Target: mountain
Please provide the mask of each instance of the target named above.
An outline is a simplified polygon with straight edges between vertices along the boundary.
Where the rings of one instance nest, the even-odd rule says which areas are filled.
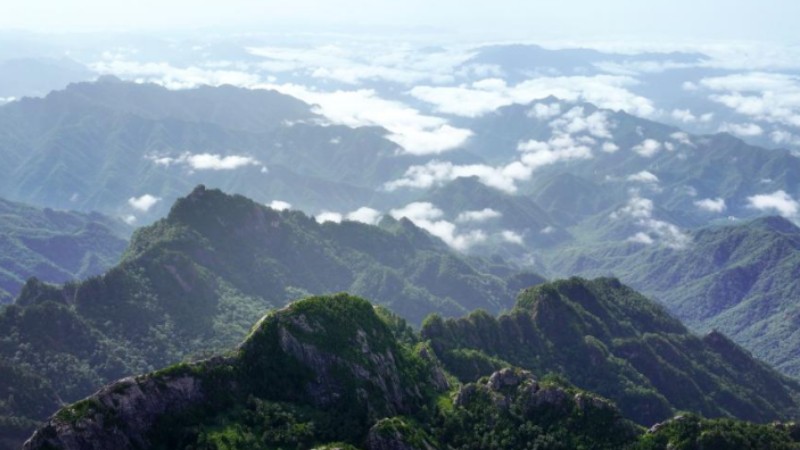
[[[731,416],[741,419],[762,422],[796,416],[800,410],[800,384],[781,375],[715,331],[701,338],[695,336],[659,306],[614,279],[585,280],[573,278],[540,285],[522,292],[513,311],[495,318],[483,312],[475,312],[462,319],[443,319],[435,315],[426,320],[421,331],[447,369],[463,381],[473,381],[502,367],[517,366],[538,373],[552,372],[565,377],[580,388],[596,392],[614,401],[625,416],[641,424],[648,425],[666,419],[677,411],[690,411],[710,417]]]
[[[262,318],[241,346],[225,354],[202,362],[178,365],[155,373],[123,379],[58,412],[25,443],[23,449],[244,448],[436,449],[579,448],[606,449],[728,448],[797,448],[796,425],[756,425],[730,421],[711,421],[685,415],[645,431],[623,418],[613,405],[601,397],[519,369],[502,369],[476,382],[460,384],[449,378],[426,344],[402,339],[404,325],[362,299],[341,295],[303,299]]]
[[[697,330],[719,330],[783,372],[795,376],[800,375],[800,366],[796,357],[800,347],[795,331],[796,319],[800,314],[794,301],[800,294],[797,274],[800,267],[800,229],[787,219],[772,216],[731,225],[703,228],[692,233],[691,245],[678,249],[632,243],[610,244],[593,248],[573,247],[552,255],[550,268],[556,273],[569,273],[593,276],[612,274],[660,301],[681,320]]]
[[[587,103],[568,102],[551,97],[526,105],[513,105],[498,109],[495,113],[465,121],[462,125],[474,131],[475,135],[465,146],[466,150],[500,167],[520,158],[520,152],[536,155],[531,180],[519,181],[519,193],[530,196],[564,227],[576,225],[590,213],[596,214],[614,206],[618,208],[630,200],[632,190],[670,212],[679,226],[694,228],[728,216],[754,218],[764,213],[751,205],[750,197],[782,191],[793,197],[800,193],[800,160],[790,150],[775,150],[752,146],[729,134],[692,135],[678,128],[618,111],[603,109]],[[707,199],[721,199],[725,201],[715,210],[704,209],[696,203]],[[596,199],[554,201],[573,192],[581,199],[592,190],[596,193]],[[535,142],[534,150],[522,151],[529,142]]]
[[[46,282],[59,283],[100,274],[118,262],[127,244],[128,227],[123,223],[96,213],[87,214],[67,211],[58,211],[46,208],[40,209],[31,206],[0,199],[0,296],[0,303],[8,303],[15,298],[28,278],[35,277]]]
[[[464,258],[409,221],[385,218],[380,227],[351,222],[318,224],[314,219],[296,211],[279,212],[240,196],[233,196],[199,186],[189,195],[177,201],[166,218],[136,231],[120,263],[101,276],[56,287],[33,279],[27,283],[14,304],[0,310],[0,360],[16,371],[36,373],[45,388],[67,402],[86,396],[99,385],[123,376],[154,370],[188,358],[220,351],[238,343],[265,311],[306,295],[345,291],[367,296],[417,324],[432,310],[451,317],[478,308],[496,312],[511,307],[518,289],[542,280],[533,274],[518,273],[499,262]],[[11,392],[0,403],[0,416],[24,424],[46,418],[37,410],[29,413],[11,400],[20,396]],[[39,394],[19,388],[25,395]]]
[[[60,59],[46,58],[8,58],[0,61],[0,98],[14,98],[18,99],[27,96],[43,96],[53,90],[62,89],[71,83],[91,80],[96,77],[94,73],[78,62],[65,58]]]
[[[245,89],[226,86],[172,91],[157,85],[126,82],[107,76],[93,83],[77,83],[38,99],[27,98],[0,107],[0,188],[9,199],[53,208],[91,210],[148,223],[166,213],[171,202],[199,182],[244,194],[266,203],[279,199],[314,212],[321,209],[350,210],[380,202],[387,195],[377,190],[387,181],[399,175],[418,157],[398,153],[398,146],[384,137],[387,131],[376,127],[353,128],[328,124],[305,103],[274,91]],[[149,203],[132,202],[147,195]]]

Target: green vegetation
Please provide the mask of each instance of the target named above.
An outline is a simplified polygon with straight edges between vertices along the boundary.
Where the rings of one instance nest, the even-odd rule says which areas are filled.
[[[129,230],[125,224],[101,215],[41,209],[0,199],[0,304],[9,303],[18,295],[27,278],[35,277],[44,282],[59,283],[99,274],[116,264],[124,251]]]
[[[450,317],[480,307],[494,312],[510,307],[519,284],[485,272],[483,261],[464,258],[406,220],[386,219],[380,228],[352,222],[320,224],[300,212],[278,212],[240,196],[231,196],[199,186],[191,195],[178,201],[166,218],[136,232],[120,264],[103,275],[57,287],[30,279],[15,304],[0,310],[0,361],[18,371],[38,374],[43,384],[20,383],[16,389],[38,391],[19,394],[41,400],[36,408],[26,409],[17,401],[0,405],[0,415],[30,421],[42,420],[55,410],[54,396],[68,402],[85,397],[104,383],[128,375],[155,370],[182,361],[206,357],[236,345],[249,333],[252,324],[268,310],[281,307],[302,295],[349,291],[375,300],[399,316],[382,309],[380,315],[389,321],[393,333],[409,344],[417,339],[402,317],[417,325],[431,310]],[[525,279],[541,280],[530,273]],[[327,314],[333,321],[336,311]]]
[[[626,419],[611,401],[570,385],[557,375],[538,378],[520,368],[506,368],[469,383],[449,382],[438,361],[415,344],[399,340],[394,332],[401,320],[380,313],[367,301],[344,294],[308,298],[265,316],[240,348],[226,357],[177,366],[118,385],[109,386],[92,397],[62,410],[34,435],[28,450],[63,448],[76,436],[95,445],[119,448],[278,449],[333,448],[378,450],[383,449],[606,449],[611,450],[800,449],[800,429],[794,423],[759,425],[727,419],[708,420],[688,413],[645,430]],[[534,293],[527,292],[519,308],[532,307]],[[131,407],[127,397],[136,385],[136,407]],[[558,291],[560,286],[548,286],[541,291]],[[194,394],[189,385],[201,386]],[[644,312],[653,306],[639,305]]]
[[[513,311],[495,318],[483,312],[475,312],[462,319],[444,319],[434,316],[426,320],[421,335],[429,340],[445,367],[463,381],[472,381],[504,366],[518,366],[539,373],[556,373],[564,376],[578,387],[598,393],[614,401],[626,417],[647,426],[670,417],[675,411],[688,410],[710,417],[729,416],[760,422],[795,416],[798,411],[797,397],[800,392],[800,384],[782,376],[757,360],[718,333],[712,333],[702,339],[694,336],[660,307],[613,279],[585,280],[575,278],[541,285],[528,290],[521,295]]]
[[[799,314],[794,299],[800,297],[800,278],[796,275],[800,263],[800,230],[788,220],[778,217],[766,217],[741,224],[711,227],[694,232],[691,246],[683,249],[645,246],[628,243],[589,247],[576,246],[553,254],[550,262],[555,272],[596,276],[613,273],[625,282],[658,300],[689,326],[700,331],[719,330],[782,372],[795,376],[800,374],[800,362],[795,356],[800,348],[800,338],[795,331]]]

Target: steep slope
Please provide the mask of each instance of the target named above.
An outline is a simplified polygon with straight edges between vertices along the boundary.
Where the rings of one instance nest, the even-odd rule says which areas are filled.
[[[59,283],[74,279],[80,279],[101,273],[118,262],[125,248],[129,229],[125,224],[95,213],[88,214],[37,208],[0,199],[0,287],[0,304],[9,302],[18,295],[26,279],[34,277],[47,282]]]
[[[492,449],[531,448],[552,450],[573,448],[650,450],[723,448],[788,450],[799,448],[796,424],[757,425],[727,420],[705,420],[693,415],[683,415],[645,431],[624,419],[610,401],[549,378],[538,379],[526,370],[506,368],[474,382],[458,385],[445,373],[427,345],[403,338],[405,325],[361,299],[341,294],[302,300],[262,318],[242,345],[223,356],[192,364],[182,364],[155,373],[123,379],[58,412],[25,443],[23,449],[188,448],[233,449],[309,448],[384,450],[389,449]]]
[[[800,297],[800,285],[797,274],[800,269],[800,229],[791,222],[780,217],[767,217],[740,224],[705,228],[692,233],[692,244],[683,250],[629,243],[586,248],[576,247],[563,249],[548,260],[554,273],[571,273],[592,276],[612,274],[657,299],[691,327],[703,331],[718,329],[783,372],[793,375],[800,374],[800,364],[796,357],[800,349],[800,341],[795,331],[796,318],[800,315],[794,300]]]
[[[505,280],[484,271],[481,260],[468,260],[450,251],[442,242],[405,220],[386,219],[380,228],[353,222],[321,224],[299,212],[278,212],[240,196],[231,196],[199,186],[188,196],[177,201],[166,218],[136,232],[121,263],[101,276],[57,287],[33,280],[26,284],[15,304],[0,311],[0,362],[39,374],[64,401],[75,401],[105,382],[127,375],[153,370],[195,356],[225,349],[240,341],[263,311],[283,305],[299,297],[345,290],[370,297],[416,323],[433,310],[452,317],[480,307],[494,312],[511,306],[520,284],[541,279],[525,273]],[[44,415],[25,415],[12,407],[9,416],[23,415],[26,420],[42,420]],[[505,266],[501,272],[513,273],[513,268]],[[499,262],[487,266],[499,271]]]
[[[26,449],[153,448],[311,448],[333,442],[374,450],[389,448],[473,448],[476,438],[484,440],[483,448],[506,448],[530,441],[551,448],[547,443],[613,449],[633,441],[640,430],[620,417],[612,405],[592,395],[545,381],[540,383],[528,373],[508,370],[495,374],[488,380],[459,387],[451,386],[425,346],[401,344],[387,324],[366,301],[344,295],[306,299],[265,317],[239,349],[225,356],[190,365],[181,365],[149,375],[126,379],[105,387],[93,396],[60,411],[24,445]]]
[[[514,365],[541,373],[552,372],[565,376],[579,387],[597,392],[615,401],[626,416],[640,423],[648,425],[668,417],[676,410],[688,410],[708,416],[729,416],[761,422],[798,415],[800,384],[782,376],[715,331],[701,339],[691,334],[677,321],[655,304],[613,279],[585,280],[575,278],[541,285],[521,293],[514,311],[495,318],[479,311],[465,318],[444,320],[435,316],[425,321],[422,331],[448,369],[465,381],[475,379],[503,366]]]

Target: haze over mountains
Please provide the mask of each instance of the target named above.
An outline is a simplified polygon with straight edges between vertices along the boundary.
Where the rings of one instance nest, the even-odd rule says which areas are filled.
[[[588,448],[798,448],[800,343],[797,336],[800,263],[800,72],[790,47],[752,57],[755,46],[683,45],[633,48],[602,44],[437,41],[426,37],[369,42],[347,36],[197,35],[178,37],[107,35],[66,36],[57,42],[11,33],[20,47],[0,47],[0,304],[0,338],[0,448],[17,448],[39,427],[27,448],[159,447],[260,448],[340,445],[344,448],[560,448],[557,443]],[[97,395],[51,414],[119,378],[150,373],[105,387]]]

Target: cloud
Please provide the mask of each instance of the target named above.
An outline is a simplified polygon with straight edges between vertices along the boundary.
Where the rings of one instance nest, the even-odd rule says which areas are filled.
[[[140,211],[145,212],[149,211],[153,206],[162,200],[160,197],[156,197],[149,194],[145,194],[139,197],[132,197],[128,199],[128,204],[135,209]]]
[[[752,72],[748,73],[701,79],[701,86],[716,93],[710,95],[711,99],[728,107],[739,113],[759,120],[793,126],[800,126],[800,77],[796,76],[777,73]]]
[[[671,139],[679,143],[688,146],[693,147],[695,146],[691,139],[689,134],[685,132],[675,132],[670,135]]]
[[[711,121],[713,118],[713,113],[705,113],[700,116],[696,116],[691,110],[687,109],[674,109],[669,115],[675,120],[684,123],[689,123],[702,122],[706,123]]]
[[[726,122],[722,124],[719,128],[719,132],[726,132],[742,137],[753,137],[762,135],[764,132],[763,128],[758,125],[753,123],[735,124]]]
[[[641,143],[633,147],[632,150],[642,156],[648,158],[652,157],[662,149],[662,144],[656,140],[650,139],[646,139]]]
[[[461,177],[477,177],[480,182],[490,187],[510,193],[517,192],[516,182],[530,180],[533,173],[541,167],[567,161],[591,159],[593,157],[592,146],[597,142],[590,136],[573,137],[570,133],[585,133],[591,135],[610,136],[610,130],[613,126],[604,113],[597,112],[585,117],[583,108],[578,107],[570,110],[562,117],[551,122],[552,136],[548,141],[531,140],[518,143],[517,150],[521,153],[517,160],[505,165],[493,166],[481,164],[458,165],[451,162],[434,160],[422,165],[416,165],[409,168],[401,178],[384,184],[385,189],[391,191],[401,188],[411,188],[424,189],[443,184]]]
[[[490,208],[484,208],[486,209],[475,211],[466,211],[459,214],[456,219],[456,222],[460,223],[471,222],[483,222],[492,219],[498,218],[503,215],[499,212]]]
[[[488,86],[479,82],[468,85],[440,87],[430,86],[417,86],[410,91],[410,95],[433,105],[438,112],[468,117],[477,117],[496,110],[501,107],[516,104],[526,104],[552,96],[571,102],[579,101],[592,103],[601,108],[616,110],[624,110],[632,114],[645,117],[653,115],[656,111],[652,101],[632,93],[627,88],[639,83],[636,79],[626,76],[599,75],[595,76],[541,77],[525,81],[513,86],[501,86],[497,83],[492,83]]]
[[[122,219],[125,223],[129,225],[133,225],[137,222],[137,218],[136,216],[131,214],[132,215],[127,215],[122,217]]]
[[[168,166],[177,165],[182,165],[192,170],[204,171],[205,170],[219,171],[226,170],[233,170],[248,166],[260,166],[263,173],[267,171],[266,166],[250,156],[234,155],[223,156],[218,154],[203,153],[197,154],[186,152],[177,157],[161,156],[150,155],[146,157],[158,165]]]
[[[618,152],[619,148],[615,143],[611,142],[604,142],[601,148],[603,152],[609,153],[613,153]]]
[[[505,230],[500,233],[501,238],[507,242],[520,245],[524,245],[524,239],[520,234],[510,230]]]
[[[278,211],[282,211],[286,210],[291,209],[292,205],[289,203],[284,201],[278,200],[273,200],[270,204],[266,205],[268,206],[272,209]]]
[[[346,219],[350,221],[360,222],[365,224],[374,225],[378,223],[382,217],[382,213],[374,209],[367,207],[362,207],[346,215]]]
[[[343,219],[343,215],[340,213],[328,211],[323,211],[314,217],[317,222],[322,224],[327,222],[340,223]]]
[[[643,231],[638,232],[627,240],[647,244],[652,244],[658,242],[667,247],[677,249],[685,248],[691,241],[690,236],[681,231],[678,227],[665,221],[659,220],[654,217],[654,205],[652,200],[640,197],[638,193],[634,193],[625,206],[612,213],[610,217],[613,220],[628,219],[632,219],[637,226],[643,228]]]
[[[328,222],[340,223],[345,220],[350,221],[364,223],[370,225],[374,225],[378,223],[382,215],[379,211],[368,207],[363,207],[346,214],[332,211],[324,210],[315,216],[315,220],[320,224]]]
[[[408,85],[429,81],[437,84],[453,82],[455,68],[472,57],[474,52],[456,48],[424,52],[407,45],[388,45],[379,42],[372,44],[361,43],[346,48],[336,45],[326,45],[308,48],[288,47],[248,47],[247,52],[265,59],[257,65],[262,69],[273,72],[290,72],[301,73],[324,80],[330,80],[346,84],[357,85],[367,81],[385,81]],[[497,73],[488,67],[474,67],[475,71],[482,73]]]
[[[597,138],[612,139],[611,129],[616,126],[609,120],[607,112],[603,111],[596,111],[586,117],[583,107],[574,107],[557,119],[553,120],[550,125],[554,132],[572,135],[585,132]]]
[[[782,189],[769,194],[764,194],[752,196],[747,198],[749,207],[755,209],[762,211],[774,211],[784,217],[791,218],[796,218],[800,209],[800,204]]]
[[[560,103],[535,103],[527,113],[528,117],[535,118],[535,119],[544,120],[552,118],[561,114],[561,107]]]
[[[300,99],[315,106],[315,111],[334,123],[352,127],[371,126],[380,126],[389,131],[387,138],[401,146],[407,153],[419,155],[439,154],[462,146],[473,134],[470,130],[454,127],[442,118],[422,114],[417,110],[399,102],[387,100],[379,97],[374,90],[364,89],[352,91],[339,91],[327,92],[317,91],[300,85],[286,84],[281,85],[267,84],[259,87],[272,89]]]
[[[487,239],[486,233],[481,230],[473,230],[466,233],[458,233],[456,225],[451,222],[442,219],[444,213],[429,202],[415,202],[409,204],[402,208],[391,210],[390,215],[396,219],[405,217],[419,227],[427,231],[431,234],[441,239],[450,246],[461,251],[465,251],[474,245],[483,242]]]
[[[408,188],[425,189],[435,186],[439,186],[458,178],[477,177],[482,184],[510,193],[516,192],[515,181],[526,179],[530,176],[530,170],[521,163],[513,163],[506,166],[494,167],[483,164],[457,165],[451,162],[434,160],[422,165],[411,166],[400,179],[388,182],[383,186],[389,191],[393,191],[399,188]]]
[[[800,137],[797,136],[790,132],[785,130],[780,129],[774,131],[770,134],[770,138],[775,144],[782,145],[800,146]]]
[[[170,89],[188,89],[204,85],[217,86],[228,84],[238,86],[250,86],[262,81],[257,74],[242,71],[209,69],[193,66],[182,68],[176,67],[164,62],[157,63],[153,62],[144,63],[120,59],[119,55],[107,55],[110,59],[103,60],[88,65],[91,69],[100,74],[110,74],[141,83],[155,83]]]
[[[709,198],[695,201],[694,204],[697,207],[702,210],[715,213],[720,213],[726,210],[727,206],[725,200],[721,198],[717,198],[713,199]]]
[[[628,176],[627,179],[628,181],[645,183],[652,184],[659,184],[659,178],[651,172],[647,171],[642,171],[638,173]]]
[[[627,239],[627,241],[647,245],[652,245],[655,241],[651,236],[643,232],[639,232]]]

